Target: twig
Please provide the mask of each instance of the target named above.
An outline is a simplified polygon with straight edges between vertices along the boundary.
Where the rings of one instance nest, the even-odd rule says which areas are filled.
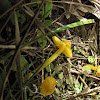
[[[3,49],[16,49],[16,46],[14,45],[0,45],[0,48]],[[37,47],[27,46],[25,47],[23,47],[22,50],[26,50],[29,49],[29,50],[33,49],[37,49]]]
[[[100,81],[100,78],[90,75],[80,70],[75,66],[72,64],[69,58],[67,58],[68,62],[70,63],[73,68],[74,68],[82,74],[84,74],[88,77],[91,77],[92,78]]]
[[[95,87],[97,88],[89,89],[88,91],[81,93],[83,92],[76,94],[75,94],[72,96],[68,97],[69,99],[78,97],[83,96],[85,96],[91,93],[95,92],[100,91],[100,87]]]
[[[77,70],[83,74],[84,74],[88,77],[91,77],[92,78],[100,81],[100,78],[90,75],[78,69]]]
[[[1,33],[7,24],[13,13],[13,11],[9,16],[4,24],[0,30],[0,34]]]
[[[93,6],[83,4],[75,2],[69,1],[51,1],[54,3],[61,3],[70,4],[82,6],[87,7],[93,8]]]
[[[23,100],[23,92],[22,81],[22,77],[21,68],[20,55],[21,55],[20,52],[21,51],[19,51],[16,58],[16,61],[17,71],[19,83],[18,81],[19,84],[21,97],[19,98],[22,100]],[[14,10],[15,22],[15,33],[16,43],[16,47],[17,47],[20,41],[20,35],[19,28],[18,19],[15,11]]]

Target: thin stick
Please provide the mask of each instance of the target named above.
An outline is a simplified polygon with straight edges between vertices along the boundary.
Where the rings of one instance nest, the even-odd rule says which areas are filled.
[[[93,8],[93,6],[83,4],[75,2],[69,1],[51,1],[54,3],[61,3],[70,4],[82,6],[87,7]]]
[[[0,48],[3,49],[16,49],[16,46],[14,45],[0,45]],[[20,50],[28,50],[29,48],[29,50],[33,49],[37,49],[37,47],[27,46],[25,47],[24,47]]]
[[[11,13],[9,17],[7,19],[0,31],[0,33],[1,33],[7,24],[13,13]]]
[[[23,92],[22,81],[22,77],[21,68],[21,64],[20,59],[21,61],[20,57],[21,53],[20,55],[20,51],[19,51],[17,56],[16,59],[17,72],[18,76],[17,79],[18,77],[19,82],[18,82],[20,90],[20,97],[21,95],[20,99],[23,100]],[[16,43],[16,47],[17,47],[20,41],[20,35],[19,28],[18,19],[15,11],[14,10],[15,22],[15,33]]]
[[[97,88],[89,89],[88,91],[79,93],[77,94],[73,94],[75,95],[69,97],[68,96],[69,100],[72,100],[74,98],[75,100],[76,97],[85,96],[91,93],[95,92],[100,91],[100,87],[95,87]]]

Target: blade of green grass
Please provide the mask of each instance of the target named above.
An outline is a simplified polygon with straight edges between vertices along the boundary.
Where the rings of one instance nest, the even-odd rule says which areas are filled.
[[[49,56],[52,51],[50,51],[46,59],[41,65],[33,74],[30,78],[25,84],[25,87],[32,79],[33,81],[34,76],[37,75],[38,72],[40,72],[40,70],[45,62],[48,60]]]
[[[94,19],[89,19],[85,21],[81,21],[70,24],[64,26],[56,29],[41,36],[37,37],[33,40],[30,41],[22,46],[22,47],[27,46],[32,44],[39,39],[45,37],[49,35],[55,34],[55,33],[63,31],[67,29],[77,27],[82,25],[94,23],[95,22]]]

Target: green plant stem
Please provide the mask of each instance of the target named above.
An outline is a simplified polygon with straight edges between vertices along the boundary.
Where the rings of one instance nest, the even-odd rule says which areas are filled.
[[[81,92],[83,87],[83,82],[81,82],[80,89]],[[84,81],[86,77],[86,76],[84,73],[83,78]]]
[[[25,87],[32,79],[33,81],[33,78],[39,71],[47,60],[48,60],[49,56],[51,52],[52,51],[50,51],[45,61],[44,62],[44,63],[43,63],[39,66],[31,77],[24,85]]]
[[[55,33],[63,31],[67,29],[72,28],[83,25],[87,24],[94,23],[94,19],[88,19],[90,20],[76,22],[68,25],[66,25],[62,27],[56,29],[43,35],[38,37],[33,40],[32,40],[29,42],[23,45],[22,47],[27,46],[32,44],[36,41],[41,38],[43,38],[49,35],[55,34]]]

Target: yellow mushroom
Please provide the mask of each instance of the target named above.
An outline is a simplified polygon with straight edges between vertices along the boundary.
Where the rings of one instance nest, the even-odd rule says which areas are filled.
[[[72,57],[71,42],[69,41],[64,41],[64,42],[60,40],[60,39],[55,36],[52,37],[52,38],[54,42],[59,49],[62,48],[63,45],[65,45],[65,48],[63,52],[67,57]]]
[[[50,95],[54,92],[56,84],[56,82],[55,78],[54,78],[50,76],[48,76],[43,82],[41,85],[41,94],[45,96]]]
[[[55,36],[52,37],[52,38],[54,42],[59,49],[46,61],[40,69],[39,68],[40,66],[36,68],[33,72],[34,72],[38,71],[36,70],[39,69],[38,72],[39,72],[47,66],[52,62],[62,53],[63,53],[68,57],[72,57],[72,54],[71,45],[70,41],[64,41],[64,42],[60,40],[60,39]]]
[[[96,67],[89,64],[84,65],[87,66],[88,66],[92,69],[91,70],[97,71],[97,68]]]
[[[100,77],[100,64],[97,68],[97,74],[98,72],[97,77]]]
[[[84,65],[87,66],[88,66],[92,69],[91,70],[97,71],[98,75],[97,73],[97,77],[100,77],[100,65],[97,67],[93,66],[89,64]]]
[[[97,73],[100,73],[100,64],[97,68]]]

